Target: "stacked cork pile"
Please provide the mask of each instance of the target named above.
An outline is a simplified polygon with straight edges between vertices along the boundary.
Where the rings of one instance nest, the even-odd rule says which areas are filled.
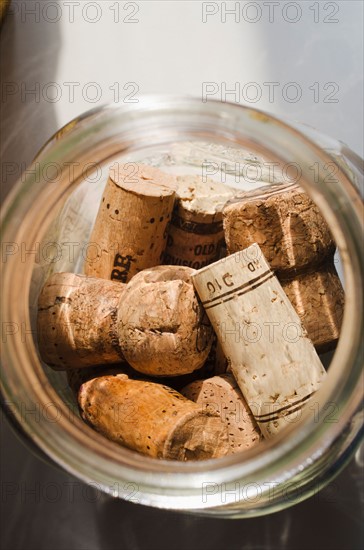
[[[111,168],[90,240],[97,244],[98,256],[86,261],[83,274],[55,273],[46,282],[39,297],[38,318],[39,351],[44,362],[54,369],[66,370],[70,386],[76,394],[82,418],[93,428],[118,444],[151,457],[184,461],[219,457],[248,449],[275,435],[291,422],[298,421],[303,406],[307,404],[327,375],[316,352],[335,346],[339,336],[344,303],[344,294],[333,263],[335,246],[326,223],[315,205],[298,185],[265,187],[255,192],[242,193],[218,183],[195,176],[174,177],[150,166],[138,164],[131,173],[129,164]],[[223,257],[226,244],[228,256]]]

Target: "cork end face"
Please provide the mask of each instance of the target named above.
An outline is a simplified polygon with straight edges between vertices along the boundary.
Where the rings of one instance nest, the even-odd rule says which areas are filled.
[[[228,433],[226,428],[218,416],[201,411],[199,414],[194,413],[188,418],[184,418],[182,422],[178,423],[166,442],[164,447],[163,458],[180,461],[203,460],[222,457],[228,454],[229,450],[229,444]]]
[[[197,216],[200,222],[210,223],[222,220],[222,210],[226,202],[237,194],[238,190],[208,178],[203,178],[197,175],[186,175],[184,176],[177,176],[177,196],[179,199],[178,208],[179,214],[185,214],[185,211],[194,213],[194,218]]]
[[[175,176],[161,171],[157,168],[151,166],[130,162],[123,164],[116,163],[110,168],[109,175],[112,182],[123,189],[137,195],[148,197],[165,197],[174,195],[177,187]]]
[[[230,453],[234,453],[247,450],[262,441],[262,435],[244,398],[234,377],[230,374],[224,374],[219,376],[215,376],[205,380],[197,380],[189,384],[181,390],[182,395],[200,405],[206,411],[219,415],[221,419],[228,431]]]

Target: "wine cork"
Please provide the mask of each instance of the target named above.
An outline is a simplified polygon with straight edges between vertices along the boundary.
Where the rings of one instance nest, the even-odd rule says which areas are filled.
[[[90,244],[94,244],[97,251],[96,257],[88,257],[85,263],[85,271],[87,275],[126,283],[137,273],[146,268],[161,264],[167,237],[167,227],[170,221],[174,205],[176,184],[174,176],[162,172],[156,168],[140,164],[128,163],[115,166],[110,169],[109,178],[107,182],[90,240]]]
[[[184,461],[214,458],[226,455],[229,450],[227,429],[217,414],[201,410],[201,407],[185,398],[180,394],[168,387],[150,382],[131,380],[125,375],[99,377],[87,382],[81,386],[78,399],[83,418],[98,431],[108,438],[122,445],[151,457]]]
[[[296,184],[266,186],[254,191],[245,192],[229,202],[223,210],[225,237],[229,255],[244,249],[254,243],[258,244],[270,265],[277,273],[286,272],[295,272],[312,264],[317,265],[326,257],[332,257],[335,250],[335,245],[328,226],[316,205],[304,191]]]
[[[264,257],[258,245],[254,244],[246,249],[219,261],[195,273],[192,277],[193,281],[231,367],[232,372],[264,436],[269,437],[273,436],[289,424],[299,421],[302,407],[310,400],[320,385],[326,374],[318,356],[302,325],[298,316]]]
[[[56,369],[76,368],[109,363],[120,363],[123,359],[116,330],[117,310],[120,299],[125,287],[118,283],[71,273],[55,273],[47,281],[40,294],[38,302],[38,341],[39,349],[42,359],[50,366]]]
[[[204,380],[194,381],[181,390],[182,395],[210,411],[218,413],[228,429],[229,439],[229,443],[232,453],[245,450],[254,446],[260,442],[262,438],[260,431],[248,406],[233,376],[226,374],[225,375],[217,376]]]
[[[45,284],[39,298],[38,311],[39,350],[42,358],[49,366],[58,369],[79,368],[128,361],[137,371],[154,376],[174,376],[190,373],[202,367],[209,354],[214,336],[214,332],[204,311],[197,298],[191,279],[192,269],[186,267],[168,266],[159,266],[139,273],[126,285],[111,281],[67,273],[55,273]]]
[[[333,348],[337,343],[340,333],[340,328],[342,323],[345,299],[342,286],[332,261],[331,257],[327,262],[317,267],[311,272],[298,274],[292,279],[279,279],[282,287],[299,316],[304,327],[319,353],[325,352]]]
[[[209,354],[214,336],[212,328],[197,298],[191,278],[195,270],[187,267],[169,266],[158,266],[137,274],[128,285],[121,301],[118,314],[118,332],[123,355],[134,369],[145,374],[155,376],[173,376],[186,374],[198,369],[203,365]]]
[[[236,190],[207,178],[203,178],[194,174],[193,176],[177,176],[177,199],[171,223],[169,227],[167,244],[164,260],[165,264],[186,266],[199,269],[218,259],[220,255],[220,251],[224,243],[224,235],[222,217],[222,209],[226,202],[235,194]]]
[[[339,336],[343,314],[344,302],[344,293],[338,276],[334,267],[333,258],[335,247],[329,228],[318,208],[304,191],[297,184],[268,186],[252,192],[243,193],[236,199],[227,204],[224,210],[224,221],[225,235],[229,254],[243,249],[254,242],[258,243],[301,318],[311,340],[319,351],[330,349],[336,345]],[[316,305],[321,301],[321,306]]]

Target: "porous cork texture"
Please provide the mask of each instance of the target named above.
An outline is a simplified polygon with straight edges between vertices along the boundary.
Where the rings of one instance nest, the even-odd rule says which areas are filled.
[[[226,455],[229,450],[228,436],[226,427],[215,413],[201,410],[199,406],[168,387],[150,382],[131,380],[125,375],[99,377],[87,382],[81,386],[78,399],[83,418],[98,431],[108,438],[124,446],[154,458],[184,461],[214,458]]]
[[[292,279],[280,279],[282,287],[299,316],[301,321],[318,352],[323,353],[335,347],[339,338],[343,317],[345,301],[344,291],[334,266],[331,260],[317,267],[313,271],[298,274]]]
[[[224,235],[222,219],[222,210],[227,201],[234,196],[236,190],[214,180],[196,175],[177,176],[176,201],[171,223],[169,227],[167,244],[164,259],[165,264],[186,266],[199,269],[218,259],[224,244]]]
[[[173,376],[191,373],[203,365],[210,351],[214,335],[212,328],[195,292],[191,279],[194,270],[187,267],[169,266],[157,266],[136,275],[128,285],[121,301],[118,313],[118,332],[122,351],[125,358],[135,370],[153,376]]]
[[[335,245],[328,226],[321,214],[319,209],[306,193],[296,184],[289,185],[274,185],[243,193],[227,203],[223,210],[225,237],[229,254],[245,249],[254,243],[258,244],[270,265],[278,274],[289,271],[294,272],[310,265],[322,262],[325,257],[331,257],[335,250]]]
[[[174,205],[176,184],[174,175],[165,174],[155,167],[133,163],[117,164],[111,168],[90,240],[97,248],[97,255],[86,259],[84,270],[87,275],[118,281],[126,283],[137,273],[142,270],[162,263],[167,237],[167,227],[170,222]]]
[[[49,366],[60,370],[98,365],[104,363],[120,363],[123,359],[116,330],[117,310],[121,296],[124,291],[125,285],[113,282],[71,273],[55,273],[46,282],[40,294],[38,301],[38,340],[39,350],[42,358]]]
[[[225,374],[204,380],[198,380],[191,383],[181,390],[182,395],[198,404],[209,411],[218,413],[228,429],[230,450],[233,453],[246,450],[256,445],[262,440],[262,436],[251,412],[233,376],[229,374]]]
[[[336,346],[340,332],[344,307],[344,292],[339,278],[334,267],[334,259],[335,245],[328,226],[318,208],[306,193],[296,184],[289,185],[274,185],[243,193],[228,203],[224,209],[224,226],[228,252],[232,254],[256,242],[276,274],[302,321],[310,338],[319,352],[328,351]]]

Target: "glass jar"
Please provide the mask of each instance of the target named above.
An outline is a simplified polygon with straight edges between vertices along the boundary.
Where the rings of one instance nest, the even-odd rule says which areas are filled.
[[[110,495],[161,508],[185,510],[231,517],[260,515],[287,507],[313,494],[332,479],[348,461],[358,444],[362,428],[362,361],[363,295],[362,204],[359,191],[362,181],[361,160],[344,145],[305,127],[295,128],[269,115],[250,108],[226,103],[200,101],[192,98],[146,97],[140,103],[96,109],[71,122],[49,141],[7,198],[2,215],[2,391],[5,407],[32,443],[54,462],[84,481],[92,484]],[[307,407],[298,426],[291,425],[275,438],[245,452],[207,461],[180,463],[153,459],[120,447],[93,431],[80,418],[75,399],[67,385],[64,373],[53,371],[39,360],[36,342],[36,302],[42,284],[52,271],[81,271],[84,255],[92,252],[86,245],[109,168],[115,160],[148,162],[172,171],[196,172],[196,167],[216,167],[216,173],[231,177],[240,185],[237,173],[243,165],[265,167],[255,179],[243,174],[243,184],[267,181],[265,168],[279,167],[285,177],[298,180],[320,208],[330,226],[338,247],[344,272],[346,299],[341,337],[328,371],[327,381],[315,396],[314,406]]]

